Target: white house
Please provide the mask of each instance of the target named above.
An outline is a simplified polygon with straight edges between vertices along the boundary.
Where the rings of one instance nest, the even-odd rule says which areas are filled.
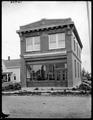
[[[2,69],[3,81],[10,82],[8,81],[16,82],[20,82],[20,59],[11,59],[11,61],[9,56],[8,59],[9,60],[2,60]]]

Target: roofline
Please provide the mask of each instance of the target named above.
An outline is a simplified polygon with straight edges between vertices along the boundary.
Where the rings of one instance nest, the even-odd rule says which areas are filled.
[[[74,28],[73,31],[76,35],[78,41],[82,50],[83,46],[82,44],[78,33],[73,21],[71,21],[67,23],[65,22],[61,24],[61,23],[54,25],[49,25],[45,26],[47,25],[41,27],[31,28],[23,28],[25,29],[20,28],[20,30],[17,30],[16,33],[21,34],[27,32],[29,32],[37,30],[37,31],[51,28],[56,27],[58,28],[59,26],[63,27],[64,26],[68,26],[69,24],[70,28],[73,24]],[[68,19],[66,20],[70,20],[72,19]],[[29,23],[28,25],[30,25]],[[64,18],[64,20],[65,20],[65,19]],[[22,27],[22,26],[21,25],[21,27]]]
[[[32,28],[24,29],[23,30],[21,29],[16,31],[16,33],[20,34],[20,33],[24,32],[22,33],[27,32],[38,30],[49,29],[50,28],[57,27],[61,26],[62,27],[66,25],[70,25],[75,23],[72,21],[70,23],[58,24],[54,25],[50,25],[41,27],[34,28],[30,29]]]
[[[82,42],[81,41],[77,30],[74,24],[73,23],[74,29],[72,29],[75,34],[80,45],[81,49],[83,48]]]
[[[65,22],[70,20],[71,22],[71,18],[58,19],[48,19],[44,18],[42,19],[37,21],[24,25],[20,26],[20,27],[22,30],[24,26],[25,27],[26,25],[26,27],[32,25],[34,22],[34,24],[42,21],[61,21]]]

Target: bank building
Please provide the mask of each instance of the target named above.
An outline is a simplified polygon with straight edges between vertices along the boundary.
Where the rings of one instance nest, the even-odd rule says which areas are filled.
[[[71,18],[66,18],[68,19],[42,19],[39,21],[29,24],[22,26],[20,26],[20,29],[16,31],[19,35],[20,39],[21,55],[20,54],[21,63],[21,67],[20,71],[21,71],[20,76],[22,87],[72,87],[77,85],[81,80],[81,53],[83,45],[82,44],[78,33],[74,23]]]

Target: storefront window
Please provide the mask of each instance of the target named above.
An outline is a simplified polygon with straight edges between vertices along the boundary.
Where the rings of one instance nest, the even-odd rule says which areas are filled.
[[[55,64],[46,64],[32,65],[28,65],[27,68],[27,79],[28,79],[36,81],[51,80],[65,80],[66,76],[65,78],[65,63],[57,63]]]

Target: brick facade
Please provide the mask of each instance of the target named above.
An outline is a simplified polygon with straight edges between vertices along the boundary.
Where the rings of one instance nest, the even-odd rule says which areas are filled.
[[[25,27],[20,27],[20,30],[16,32],[18,32],[20,36],[21,56],[21,79],[22,87],[30,87],[39,86],[37,87],[46,86],[52,86],[73,87],[74,83],[77,83],[73,81],[76,80],[74,81],[78,81],[78,79],[76,79],[72,76],[74,76],[74,68],[73,59],[74,61],[73,52],[72,34],[73,29],[72,28],[72,24],[74,25],[72,21],[71,25],[67,23],[64,24],[59,26],[59,24],[57,24],[55,28],[55,26],[52,27],[50,24],[50,27],[46,27],[44,28],[40,27],[36,29],[36,27],[33,31],[33,28],[31,31],[26,28],[29,26],[31,27],[31,25],[27,25],[25,29]],[[62,62],[62,60],[64,64],[67,64],[67,80],[65,81],[48,81],[50,80],[42,81],[31,81],[27,82],[27,77],[26,73],[27,69],[26,65],[31,63],[32,64],[44,64],[49,63],[47,64],[56,63]],[[50,34],[61,33],[64,32],[65,34],[65,48],[50,50],[49,49],[49,39],[48,35]],[[40,51],[26,52],[26,37],[36,36],[39,35],[40,37]],[[52,55],[52,54],[48,56],[49,53],[56,52],[58,53],[58,51],[62,53],[60,54],[61,55],[57,54]],[[79,39],[79,37],[77,37],[78,42],[80,45],[82,50],[82,45]],[[78,36],[78,32],[77,34],[76,29],[74,26],[74,34],[76,31],[76,36]],[[33,57],[30,55],[38,55],[38,57]],[[36,25],[40,24],[37,21]],[[41,54],[44,53],[48,55],[43,55]],[[66,52],[67,53],[63,54],[65,50]],[[47,19],[45,22],[46,25],[47,21]],[[42,56],[39,56],[40,53]],[[51,62],[54,61],[56,62]],[[42,24],[42,21],[41,22]],[[80,64],[81,66],[81,63]]]

